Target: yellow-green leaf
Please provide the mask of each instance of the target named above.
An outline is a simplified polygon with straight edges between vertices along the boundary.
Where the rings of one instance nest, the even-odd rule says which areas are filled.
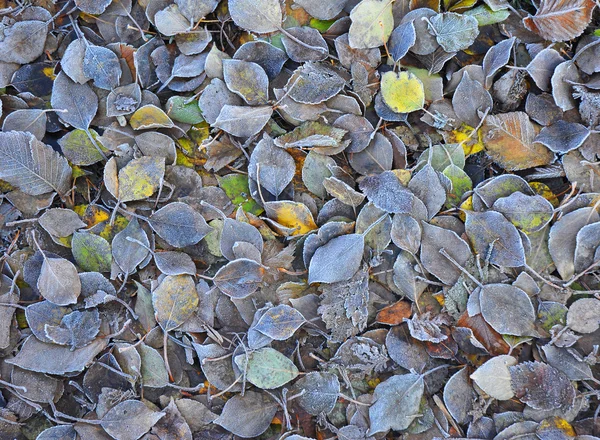
[[[145,105],[137,110],[131,117],[130,122],[131,127],[135,130],[154,128],[170,128],[174,126],[174,124],[167,114],[161,109],[153,105]]]
[[[142,200],[152,195],[158,188],[165,172],[165,160],[163,158],[145,156],[137,159],[134,159],[119,171],[118,176],[118,190],[119,200],[123,202],[138,200]]]
[[[199,302],[199,298],[195,288],[195,284],[191,276],[185,275],[179,275],[177,276],[166,276],[160,284],[152,293],[152,301],[156,318],[163,330],[168,331],[175,329],[188,319],[196,310]]]

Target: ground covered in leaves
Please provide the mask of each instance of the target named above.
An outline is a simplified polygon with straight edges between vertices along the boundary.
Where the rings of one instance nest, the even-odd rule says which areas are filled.
[[[383,439],[596,440],[600,439],[600,299],[600,39],[596,3],[589,0],[267,0],[0,0],[0,440],[189,440],[233,438],[347,440]]]

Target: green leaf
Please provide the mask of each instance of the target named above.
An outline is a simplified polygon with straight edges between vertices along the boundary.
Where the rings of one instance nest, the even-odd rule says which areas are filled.
[[[284,385],[297,377],[299,372],[294,363],[285,356],[276,350],[268,347],[250,353],[247,356],[244,354],[236,356],[234,360],[240,369],[246,368],[246,376],[247,380],[256,386],[263,389],[273,389]]]
[[[93,272],[110,272],[111,268],[112,256],[110,244],[103,238],[97,235],[86,232],[75,232],[71,242],[72,252],[75,259],[80,268],[86,271]]]
[[[188,124],[197,124],[204,121],[202,114],[198,105],[198,100],[182,96],[172,96],[167,102],[166,106],[167,114],[172,120]]]
[[[234,205],[238,207],[241,206],[245,212],[249,212],[255,215],[260,215],[264,210],[261,206],[257,204],[251,196],[249,187],[248,178],[246,175],[233,173],[222,177],[217,176],[219,184]]]

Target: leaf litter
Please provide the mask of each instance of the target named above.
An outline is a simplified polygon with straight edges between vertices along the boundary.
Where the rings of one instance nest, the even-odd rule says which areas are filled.
[[[592,0],[443,0],[144,0],[0,1],[0,439],[45,439],[184,440],[238,438],[281,439],[512,439],[598,439],[600,308],[599,61],[600,21]]]

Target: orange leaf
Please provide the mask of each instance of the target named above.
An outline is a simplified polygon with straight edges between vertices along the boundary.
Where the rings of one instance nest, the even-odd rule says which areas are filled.
[[[379,311],[375,320],[379,323],[391,325],[398,325],[402,323],[404,318],[409,318],[412,314],[412,307],[410,302],[401,300],[395,303],[385,307]]]

